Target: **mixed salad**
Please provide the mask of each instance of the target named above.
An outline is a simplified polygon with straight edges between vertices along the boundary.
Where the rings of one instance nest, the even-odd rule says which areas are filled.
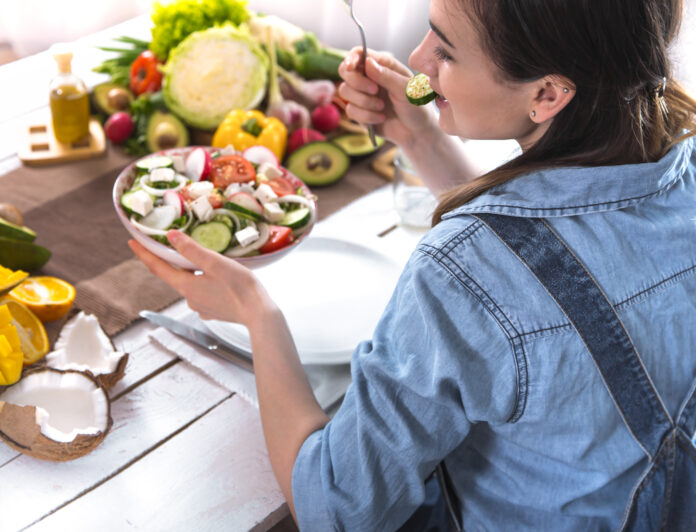
[[[131,187],[122,194],[120,202],[131,223],[143,233],[164,244],[169,245],[166,234],[170,229],[178,229],[188,234],[202,246],[234,258],[268,253],[287,247],[311,227],[316,217],[314,201],[300,181],[285,170],[271,150],[262,146],[254,146],[240,153],[230,147],[213,151],[200,147],[193,148],[187,155],[155,155],[144,158],[135,163],[137,174]]]

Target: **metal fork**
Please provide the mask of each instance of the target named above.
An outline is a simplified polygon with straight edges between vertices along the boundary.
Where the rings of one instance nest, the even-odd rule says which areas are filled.
[[[366,70],[367,48],[365,34],[363,26],[354,14],[353,5],[353,0],[343,0],[344,3],[349,10],[352,19],[358,27],[361,39],[363,51],[363,62],[362,66],[363,74],[366,74]],[[370,140],[375,149],[377,146],[373,124],[368,124],[367,126]]]

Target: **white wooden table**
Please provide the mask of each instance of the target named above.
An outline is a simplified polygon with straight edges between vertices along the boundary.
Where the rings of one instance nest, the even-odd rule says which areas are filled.
[[[203,531],[293,530],[286,504],[273,475],[266,452],[257,407],[236,390],[221,385],[196,368],[148,339],[150,324],[138,322],[113,339],[116,347],[131,354],[125,377],[111,392],[113,427],[102,444],[86,457],[67,463],[44,462],[17,453],[0,443],[0,532],[21,530],[42,531],[117,531],[130,530]],[[0,177],[21,165],[16,155],[21,139],[17,133],[33,112],[45,112],[48,82],[54,71],[53,61],[46,52],[0,67],[0,86],[4,87],[0,105]],[[109,45],[112,38],[122,35],[149,38],[148,17],[140,17],[80,41],[72,69],[91,86],[105,79],[90,70],[106,56],[94,46]],[[384,189],[375,209],[369,202],[358,205],[359,220],[375,235],[395,222],[390,189]],[[390,254],[404,261],[420,235],[401,227],[389,233]],[[495,165],[511,146],[479,142],[468,151],[480,161],[482,168]],[[189,310],[181,301],[165,311],[176,318]]]
[[[220,385],[194,367],[147,339],[152,326],[140,321],[113,339],[117,347],[131,353],[124,379],[111,391],[113,427],[104,442],[88,456],[67,463],[51,463],[21,455],[0,442],[0,532],[20,530],[75,531],[171,530],[192,531],[268,530],[281,523],[279,529],[294,529],[285,501],[275,480],[267,456],[257,407],[233,391]],[[0,177],[21,165],[16,155],[22,139],[18,133],[33,112],[46,112],[48,82],[56,68],[47,51],[0,67],[3,96],[0,100]],[[141,17],[79,41],[72,69],[91,87],[105,78],[90,71],[106,56],[94,46],[111,44],[111,38],[122,35],[148,38],[148,17]],[[182,301],[166,311],[175,317],[188,309]]]

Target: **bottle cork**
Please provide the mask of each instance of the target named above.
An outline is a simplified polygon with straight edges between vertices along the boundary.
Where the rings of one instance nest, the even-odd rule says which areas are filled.
[[[69,45],[62,43],[51,45],[50,52],[57,64],[59,73],[67,74],[71,72],[71,63],[73,56],[73,52]]]

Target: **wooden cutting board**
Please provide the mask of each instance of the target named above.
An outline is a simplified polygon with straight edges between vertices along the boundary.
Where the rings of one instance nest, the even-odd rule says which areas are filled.
[[[23,133],[25,138],[24,143],[17,156],[27,165],[35,166],[52,164],[89,158],[104,155],[106,148],[106,141],[103,128],[97,118],[91,118],[88,135],[83,139],[74,143],[68,144],[60,142],[54,136],[51,119],[49,115],[29,123]]]

